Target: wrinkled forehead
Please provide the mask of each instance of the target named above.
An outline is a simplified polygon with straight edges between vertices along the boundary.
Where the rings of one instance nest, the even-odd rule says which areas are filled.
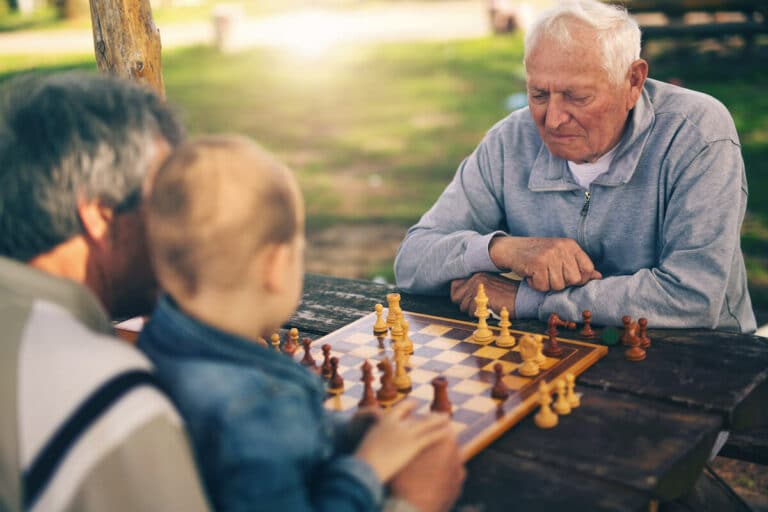
[[[550,38],[543,38],[530,52],[525,62],[526,70],[526,82],[529,87],[533,86],[540,87],[546,85],[549,89],[554,83],[559,87],[583,87],[593,85],[606,80],[608,76],[600,52],[597,47],[579,43],[571,45],[563,45],[560,41]]]

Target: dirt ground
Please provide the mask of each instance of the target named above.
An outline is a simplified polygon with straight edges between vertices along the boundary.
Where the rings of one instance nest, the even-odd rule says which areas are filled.
[[[309,230],[307,236],[306,271],[313,273],[325,274],[340,277],[369,279],[375,277],[375,269],[389,269],[401,241],[408,228],[400,225],[380,224],[373,225],[363,224],[343,225],[339,224],[320,230]]]
[[[756,512],[768,512],[768,466],[755,464],[722,457],[716,457],[711,466],[719,476],[725,480],[738,495]]]

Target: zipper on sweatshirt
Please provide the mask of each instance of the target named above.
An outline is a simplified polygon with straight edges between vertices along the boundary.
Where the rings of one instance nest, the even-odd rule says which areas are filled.
[[[580,216],[578,232],[578,241],[580,246],[585,247],[586,245],[585,235],[586,223],[586,218],[589,210],[591,198],[591,194],[590,190],[584,191],[584,203],[581,209]]]

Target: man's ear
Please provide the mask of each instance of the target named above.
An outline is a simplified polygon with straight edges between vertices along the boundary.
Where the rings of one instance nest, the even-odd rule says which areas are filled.
[[[648,75],[648,63],[643,59],[636,59],[631,65],[629,71],[629,84],[630,90],[627,99],[627,103],[626,107],[628,111],[633,108],[640,97],[646,80]]]
[[[77,208],[79,217],[87,238],[97,243],[102,243],[107,240],[114,215],[113,209],[105,206],[96,200],[87,201],[83,200],[78,200]]]
[[[283,292],[285,288],[286,278],[286,273],[290,271],[291,253],[291,248],[290,244],[281,243],[277,244],[272,244],[266,248],[263,262],[262,273],[262,280],[264,288],[270,293],[275,294],[279,294]]]

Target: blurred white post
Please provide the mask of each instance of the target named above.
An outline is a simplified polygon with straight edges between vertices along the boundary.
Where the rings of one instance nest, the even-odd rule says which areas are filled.
[[[225,53],[231,51],[235,48],[235,44],[238,26],[242,17],[242,11],[239,6],[228,4],[219,4],[213,9],[212,17],[214,32],[214,45],[218,51]]]

